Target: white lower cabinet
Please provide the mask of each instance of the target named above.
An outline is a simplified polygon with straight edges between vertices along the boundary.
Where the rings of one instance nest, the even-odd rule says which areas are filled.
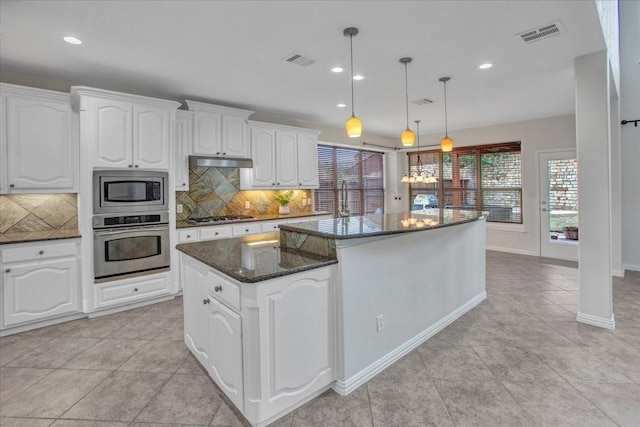
[[[325,267],[256,283],[241,283],[227,277],[185,254],[181,254],[182,276],[184,290],[185,342],[219,387],[253,425],[264,425],[291,411],[315,394],[328,387],[335,379],[335,343],[333,267]],[[237,309],[232,308],[221,296],[238,289],[241,302]]]
[[[6,328],[80,312],[78,272],[77,243],[52,244],[45,242],[26,243],[2,249],[2,297],[3,305],[2,328]]]
[[[95,284],[95,306],[97,309],[110,307],[126,304],[171,294],[171,281],[170,272],[164,272],[151,275],[147,275]]]

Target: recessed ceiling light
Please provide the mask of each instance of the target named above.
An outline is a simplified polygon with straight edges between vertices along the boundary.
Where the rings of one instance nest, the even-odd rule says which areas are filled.
[[[68,43],[71,44],[78,45],[82,44],[82,41],[75,37],[71,36],[63,36],[63,40]]]
[[[340,67],[335,67],[330,70],[335,73],[340,73],[344,71],[344,69]]]
[[[338,108],[345,108],[346,106],[346,104],[342,103],[340,103],[336,105]]]
[[[495,64],[491,63],[482,63],[484,64],[480,64],[477,68],[481,70],[485,70],[494,67]]]
[[[360,75],[354,75],[353,78],[353,80],[360,81],[358,80],[363,80],[364,78],[364,76]]]

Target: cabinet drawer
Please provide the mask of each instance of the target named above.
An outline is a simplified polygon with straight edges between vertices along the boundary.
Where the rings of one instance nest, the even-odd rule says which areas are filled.
[[[232,237],[232,227],[210,227],[208,228],[204,228],[200,229],[200,240],[211,240]]]
[[[208,294],[212,297],[224,303],[236,311],[240,311],[240,291],[239,286],[225,280],[216,274],[209,271],[208,278]]]
[[[268,221],[266,222],[262,222],[261,225],[261,231],[262,233],[275,232],[279,231],[278,225],[286,223],[286,221]]]
[[[198,230],[194,228],[186,230],[183,230],[178,232],[178,237],[179,243],[198,241]]]
[[[129,303],[170,293],[170,274],[166,273],[156,277],[146,277],[124,280],[120,282],[112,283],[107,283],[96,285],[96,306],[97,308]]]
[[[262,231],[259,223],[248,223],[246,224],[242,224],[233,226],[233,236],[241,236],[245,235],[258,234]]]
[[[34,243],[24,247],[2,249],[2,255],[3,263],[27,261],[45,259],[68,256],[76,256],[76,244],[74,243],[53,244],[49,245],[45,244],[38,244]]]

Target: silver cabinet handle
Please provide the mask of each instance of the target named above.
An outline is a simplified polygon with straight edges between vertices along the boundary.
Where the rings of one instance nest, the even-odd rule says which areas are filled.
[[[186,182],[185,184],[183,181],[182,186],[186,186]]]
[[[138,292],[138,288],[134,288],[134,292]]]
[[[131,168],[134,166],[130,164],[129,163],[128,167]]]
[[[205,305],[210,303],[210,300],[207,298],[203,300],[203,304],[205,304]]]
[[[222,290],[222,286],[216,286],[214,289],[215,292],[221,292]]]
[[[216,152],[216,155],[220,155],[220,152]]]
[[[219,235],[219,232],[215,232],[214,235],[217,235],[215,236]]]
[[[226,152],[221,153],[224,155],[226,155]]]
[[[38,255],[43,255],[44,253],[43,249],[42,251],[41,249],[38,253],[40,254]]]
[[[15,184],[10,184],[9,186],[12,188],[16,187],[15,186]]]
[[[5,273],[9,273],[11,270],[12,269],[8,268],[5,270]]]
[[[272,186],[275,186],[277,184],[273,183],[272,182]]]
[[[136,168],[138,168],[140,166],[136,164],[135,167]]]
[[[186,238],[189,239],[191,238],[191,235],[187,235]]]

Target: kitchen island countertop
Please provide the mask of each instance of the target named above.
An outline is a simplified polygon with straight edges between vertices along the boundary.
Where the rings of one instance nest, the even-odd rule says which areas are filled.
[[[334,218],[290,224],[283,224],[278,227],[283,231],[301,233],[328,239],[339,240],[399,234],[403,233],[423,231],[456,225],[486,219],[487,213],[482,211],[462,209],[426,209],[426,210],[389,214],[354,216],[343,218]]]
[[[279,233],[276,232],[242,237],[180,244],[176,246],[178,250],[188,255],[214,269],[243,283],[254,283],[338,263],[336,259],[308,253],[296,250],[279,247]]]

